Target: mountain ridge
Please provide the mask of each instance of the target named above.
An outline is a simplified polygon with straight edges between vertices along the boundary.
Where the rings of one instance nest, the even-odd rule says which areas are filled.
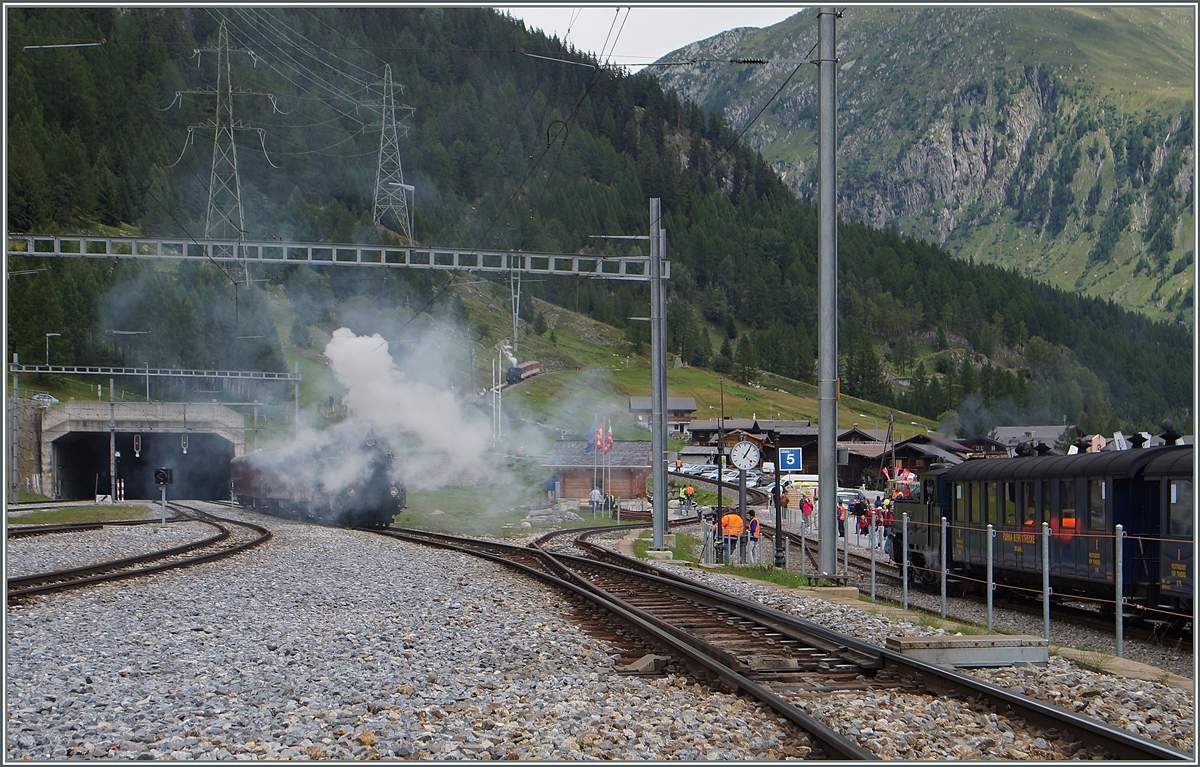
[[[1191,181],[1194,169],[1191,122],[1193,40],[1188,39],[1190,9],[850,8],[838,24],[839,208],[847,218],[937,241],[961,258],[1013,268],[1065,289],[1106,297],[1153,317],[1192,324],[1194,224]],[[733,126],[745,126],[816,41],[815,13],[808,9],[755,35],[724,35],[697,42],[664,56],[663,61],[699,61],[695,66],[658,67],[660,83],[711,110],[719,110]],[[745,134],[796,194],[815,193],[816,77],[797,76]],[[769,57],[769,66],[733,66],[731,58]],[[1159,80],[1148,89],[1144,76],[1122,76],[1132,66]],[[1125,221],[1121,227],[1105,226],[1106,217]],[[1106,36],[1119,41],[1104,47]]]

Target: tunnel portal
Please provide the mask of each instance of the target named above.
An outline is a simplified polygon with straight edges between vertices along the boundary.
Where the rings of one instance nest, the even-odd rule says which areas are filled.
[[[172,468],[174,483],[166,489],[168,499],[220,500],[229,498],[230,462],[235,453],[234,445],[222,436],[208,433],[187,433],[187,454],[182,449],[183,433],[141,433],[140,457],[134,453],[134,433],[116,432],[115,441],[117,478],[124,479],[124,497],[128,500],[161,498],[160,489],[154,482],[153,471],[159,467]],[[89,499],[109,493],[109,432],[87,432],[73,431],[53,441],[53,450],[57,484],[56,492],[59,499]]]

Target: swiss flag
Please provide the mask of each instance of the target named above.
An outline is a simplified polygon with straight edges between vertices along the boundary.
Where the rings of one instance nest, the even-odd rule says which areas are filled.
[[[602,422],[600,425],[598,425],[594,434],[594,449],[599,450],[604,446],[604,426]]]
[[[606,454],[610,452],[613,446],[613,437],[611,429],[611,426],[609,426],[605,439],[604,452]]]

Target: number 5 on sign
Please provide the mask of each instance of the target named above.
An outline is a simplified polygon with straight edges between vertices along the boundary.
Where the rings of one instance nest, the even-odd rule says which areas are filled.
[[[781,472],[792,471],[800,471],[802,464],[802,448],[779,448],[779,469]]]

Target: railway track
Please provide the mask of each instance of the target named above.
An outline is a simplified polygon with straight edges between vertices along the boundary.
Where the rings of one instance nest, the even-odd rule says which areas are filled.
[[[84,566],[15,577],[7,579],[7,598],[10,605],[30,596],[81,587],[93,584],[137,577],[167,570],[215,561],[260,545],[271,538],[271,533],[261,526],[219,517],[177,503],[169,505],[175,514],[170,520],[194,520],[211,526],[215,533],[202,540],[150,553]],[[41,534],[85,532],[96,529],[104,525],[69,525],[30,526],[44,529]],[[40,532],[32,529],[20,532],[27,535]],[[139,524],[143,521],[132,523],[122,522],[114,524]]]
[[[106,526],[137,526],[149,524],[161,524],[161,517],[151,519],[112,521],[104,522],[64,524],[24,525],[12,525],[7,528],[6,536],[9,540],[63,533],[74,533],[98,530]],[[167,519],[167,523],[182,519],[178,514]]]
[[[714,490],[719,485],[724,489],[726,506],[737,506],[738,485],[720,480],[710,480],[694,475],[667,470],[668,479],[674,479],[696,485],[704,485]],[[764,505],[769,501],[769,492],[755,488],[747,488],[747,506],[759,506]]]
[[[586,541],[586,536],[612,528],[579,528],[570,546],[588,553],[587,557],[546,550],[547,544],[561,541],[561,531],[523,547],[409,530],[380,531],[394,538],[472,553],[517,568],[569,591],[591,624],[601,621],[601,634],[618,640],[617,655],[624,660],[638,655],[644,665],[650,648],[650,665],[657,670],[686,668],[692,676],[718,688],[750,694],[803,730],[820,753],[832,759],[863,760],[878,758],[864,746],[806,710],[859,694],[899,694],[927,696],[931,705],[937,698],[955,698],[977,708],[1043,729],[1046,739],[1091,747],[1090,755],[1132,760],[1191,759],[1189,754],[954,672],[916,661],[792,616],[686,580]]]

